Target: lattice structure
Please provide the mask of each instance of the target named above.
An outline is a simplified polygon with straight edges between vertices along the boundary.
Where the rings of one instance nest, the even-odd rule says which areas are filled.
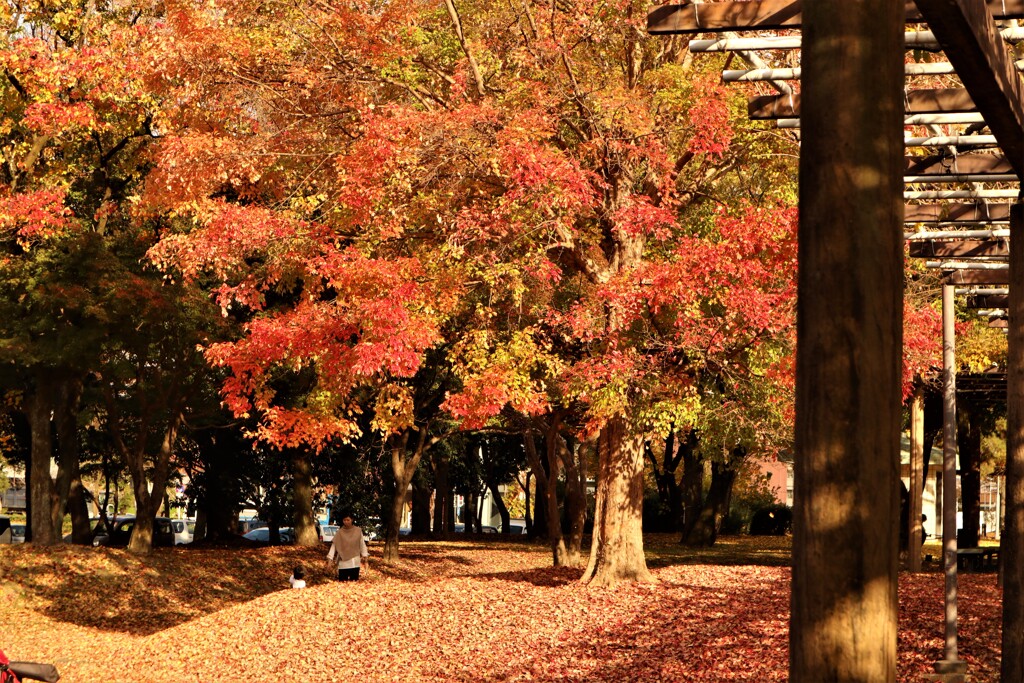
[[[904,233],[911,257],[926,259],[927,267],[942,270],[946,347],[945,367],[946,441],[955,442],[954,379],[952,355],[952,294],[967,295],[967,303],[997,327],[1008,327],[1008,310],[1020,314],[1024,272],[1011,265],[1010,234],[1024,243],[1024,213],[1011,209],[1020,196],[1020,179],[1024,177],[1024,91],[1018,71],[1024,70],[1024,60],[1017,60],[1018,46],[1024,47],[1024,29],[1016,25],[1024,16],[1024,0],[907,0],[903,11],[906,27],[903,40],[906,51],[904,111]],[[749,68],[725,68],[724,82],[762,83],[776,91],[750,98],[747,111],[751,119],[773,121],[778,128],[800,137],[802,13],[800,0],[752,0],[744,2],[698,3],[660,6],[648,15],[648,32],[657,35],[691,35],[690,52],[734,52]],[[965,681],[966,665],[958,660],[956,641],[956,538],[944,538],[947,584],[945,659],[936,663],[935,680]],[[1024,418],[1020,405],[1024,390],[1019,381],[1006,385],[1005,374],[964,376],[963,393],[1004,399],[1010,402],[1009,431],[1015,434]],[[1020,618],[1004,615],[1004,669],[1004,674],[1024,681],[1024,672],[1006,668],[1005,658],[1021,658],[1024,643],[1013,640],[1023,631]],[[1010,377],[1020,376],[1024,359],[1017,351],[1024,340],[1016,322],[1011,330]],[[1021,596],[1020,571],[1017,567],[1004,599],[1012,602]],[[949,449],[944,467],[952,483],[954,452]],[[834,12],[844,12],[843,2],[833,2]],[[1015,459],[1012,437],[1007,460]]]

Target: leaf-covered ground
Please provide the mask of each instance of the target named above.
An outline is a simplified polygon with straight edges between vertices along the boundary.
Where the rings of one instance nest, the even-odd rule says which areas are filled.
[[[387,568],[372,560],[371,570],[356,585],[330,581],[320,548],[178,548],[138,559],[121,550],[0,546],[0,648],[13,658],[57,663],[65,683],[287,681],[588,681],[785,681],[787,664],[788,546],[776,539],[726,539],[710,551],[692,553],[663,538],[648,538],[649,560],[660,583],[599,590],[578,585],[579,570],[553,569],[545,546],[497,542],[405,543],[401,565]],[[900,576],[900,681],[918,680],[942,654],[942,574],[932,573]],[[976,682],[998,681],[1000,595],[994,574],[965,574],[960,577],[960,650]],[[287,590],[287,577],[296,562],[307,566],[309,589]]]

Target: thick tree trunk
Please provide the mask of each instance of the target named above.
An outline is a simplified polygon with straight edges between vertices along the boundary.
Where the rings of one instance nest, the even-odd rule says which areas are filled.
[[[423,471],[418,469],[412,481],[412,505],[410,526],[412,535],[426,535],[430,533],[431,527],[431,501],[432,489]]]
[[[50,423],[53,397],[52,385],[47,378],[38,377],[34,391],[25,399],[31,436],[31,474],[29,483],[30,511],[29,521],[31,542],[40,545],[53,545],[61,542],[61,536],[55,530],[52,513],[58,498],[50,470],[53,448]]]
[[[313,485],[310,460],[308,452],[296,448],[292,453],[290,460],[293,482],[293,523],[295,542],[299,546],[316,547],[320,543],[313,512]]]
[[[433,455],[432,459],[434,478],[435,498],[433,516],[433,534],[438,537],[443,536],[454,525],[452,494],[449,476],[449,464],[446,456],[439,450]]]
[[[407,455],[409,438],[409,431],[404,432],[401,436],[391,438],[391,454],[392,470],[396,489],[395,490],[387,526],[383,557],[385,563],[396,563],[399,558],[399,533],[409,487],[421,459],[423,455],[431,444],[435,443],[436,439],[428,440],[427,435],[428,427],[424,426],[420,430],[412,455]]]
[[[683,544],[692,547],[710,547],[715,543],[723,521],[728,513],[732,490],[737,474],[737,470],[743,459],[746,452],[741,449],[735,449],[728,462],[712,462],[712,475],[707,497],[695,522],[683,540]]]
[[[575,448],[569,447],[564,441],[560,441],[560,447],[559,452],[563,461],[566,483],[566,506],[568,521],[568,529],[566,541],[567,561],[568,566],[580,566],[582,557],[582,542],[586,517],[586,462],[583,456],[583,447],[580,445]]]
[[[642,517],[644,453],[642,437],[630,430],[625,419],[619,417],[611,419],[601,432],[598,442],[598,455],[599,463],[596,506],[592,546],[589,564],[581,580],[594,586],[610,586],[623,581],[654,581],[647,567],[643,550]]]
[[[541,459],[536,444],[536,440],[531,430],[524,434],[524,442],[528,465],[536,481],[532,520],[532,525],[527,526],[530,538],[544,538],[550,531],[547,520],[548,499],[547,495],[549,478],[545,464]],[[527,517],[531,517],[528,504]]]
[[[685,540],[696,524],[703,506],[705,465],[700,455],[696,452],[697,440],[696,430],[690,430],[685,442],[680,443],[681,459],[683,467],[682,484],[681,488],[683,511],[682,536],[681,541]]]
[[[143,555],[151,553],[153,548],[154,521],[160,507],[169,476],[170,459],[184,415],[178,410],[166,426],[160,448],[153,458],[151,479],[147,477],[145,465],[146,458],[144,453],[146,433],[137,434],[135,446],[130,450],[117,438],[122,455],[125,459],[131,476],[137,511],[134,527],[127,549],[133,553]]]
[[[558,501],[557,484],[560,465],[558,451],[561,437],[558,431],[558,418],[554,417],[548,427],[545,441],[547,460],[547,485],[545,494],[547,519],[548,539],[552,552],[553,566],[570,566],[568,552],[562,535],[561,518]]]
[[[899,443],[901,408],[903,258],[902,217],[904,54],[902,41],[904,4],[888,0],[862,0],[844,3],[840,12],[834,3],[803,2],[803,26],[799,226],[795,450],[795,494],[790,636],[790,680],[794,683],[846,682],[884,683],[896,680]]]
[[[80,398],[83,386],[79,377],[67,376],[59,381],[55,388],[53,414],[57,437],[58,468],[55,484],[56,495],[51,510],[51,520],[53,524],[55,536],[60,539],[63,535],[63,521],[72,487],[76,481],[81,485],[79,472],[80,466],[77,422]],[[83,522],[79,519],[80,528]],[[85,526],[89,525],[86,519]]]

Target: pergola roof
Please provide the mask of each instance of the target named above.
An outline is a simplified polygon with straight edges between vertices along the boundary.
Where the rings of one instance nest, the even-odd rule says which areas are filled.
[[[944,271],[944,283],[982,288],[1009,284],[1009,202],[1019,194],[1019,180],[1024,174],[1024,96],[1018,70],[1024,68],[1024,60],[1014,63],[1007,45],[1024,40],[1024,31],[1009,20],[1024,18],[1024,0],[987,0],[983,3],[966,0],[907,0],[906,5],[906,49],[942,51],[948,61],[907,62],[906,69],[905,125],[926,127],[926,135],[906,132],[905,222],[911,257],[928,259],[927,266]],[[661,6],[648,14],[648,33],[703,36],[690,42],[691,51],[736,51],[752,68],[726,70],[722,78],[728,82],[758,81],[772,84],[779,93],[752,97],[747,106],[751,119],[774,121],[779,128],[798,130],[801,94],[786,82],[800,79],[799,57],[792,52],[800,47],[801,0],[752,0],[743,2],[686,3]],[[916,78],[923,75],[942,75],[958,78],[962,87],[914,88]],[[920,148],[932,150],[921,155]]]

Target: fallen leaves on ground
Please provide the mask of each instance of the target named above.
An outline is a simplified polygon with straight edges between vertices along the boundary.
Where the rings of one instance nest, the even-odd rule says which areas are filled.
[[[344,584],[332,580],[321,548],[165,548],[141,559],[118,549],[5,547],[0,550],[0,646],[13,659],[53,662],[61,669],[63,683],[123,683],[270,681],[313,683],[340,680],[412,682],[757,681],[787,680],[789,571],[786,567],[735,563],[744,551],[778,565],[778,544],[721,545],[726,564],[701,564],[680,547],[655,537],[650,544],[657,583],[596,590],[578,584],[581,569],[550,568],[550,554],[544,546],[502,542],[404,543],[401,562],[391,568],[373,560],[360,582]],[[928,573],[900,576],[899,680],[918,680],[943,653],[943,575]],[[970,663],[973,682],[998,681],[1000,595],[994,574],[969,574],[960,576],[960,655]],[[307,590],[287,590],[287,578],[296,563],[307,567]]]

